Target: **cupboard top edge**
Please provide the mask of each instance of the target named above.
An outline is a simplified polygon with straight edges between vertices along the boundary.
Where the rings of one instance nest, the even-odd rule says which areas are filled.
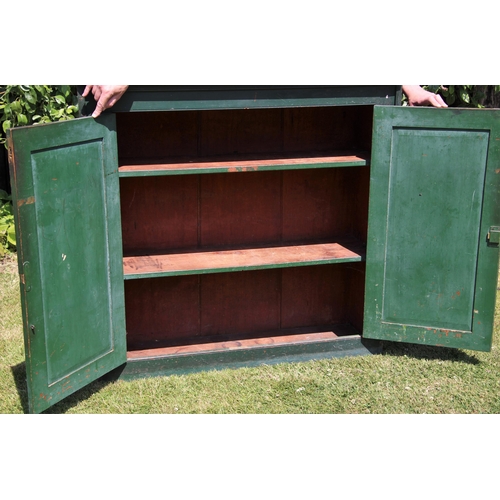
[[[234,86],[225,85],[213,86],[164,86],[151,85],[147,86],[130,86],[123,96],[108,112],[163,111],[178,110],[239,109],[298,107],[341,106],[352,105],[398,105],[401,101],[401,86],[393,85],[306,86],[302,85]],[[96,105],[91,95],[84,98],[80,97],[80,105],[83,115],[90,115]],[[83,91],[84,86],[78,86],[79,94]]]

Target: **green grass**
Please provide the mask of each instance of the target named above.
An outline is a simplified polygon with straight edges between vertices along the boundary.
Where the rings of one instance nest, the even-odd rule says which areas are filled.
[[[216,371],[179,376],[160,377],[130,381],[98,380],[52,407],[47,413],[111,414],[132,413],[216,413],[275,414],[279,413],[380,414],[467,414],[472,413],[493,414],[500,413],[500,354],[498,336],[500,324],[498,298],[493,349],[488,353],[385,342],[383,354],[230,370]],[[4,260],[0,265],[0,413],[23,413],[27,410],[21,316],[16,261]]]

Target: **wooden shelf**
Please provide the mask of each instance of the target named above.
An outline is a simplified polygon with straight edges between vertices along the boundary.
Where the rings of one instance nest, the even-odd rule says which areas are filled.
[[[123,261],[125,279],[132,279],[226,272],[255,270],[273,268],[352,262],[358,262],[364,260],[364,249],[362,244],[356,240],[351,242],[301,245],[238,249],[215,251],[207,251],[161,255],[153,255],[125,257]]]
[[[272,347],[333,341],[345,337],[359,336],[359,332],[349,325],[342,324],[313,329],[307,328],[290,329],[288,331],[262,334],[258,336],[242,337],[234,336],[230,339],[225,338],[218,340],[213,338],[203,339],[194,339],[181,345],[163,346],[152,346],[129,350],[127,354],[128,360],[144,359],[144,358],[191,354],[196,353],[238,350]]]
[[[203,159],[173,159],[164,162],[158,161],[152,163],[149,159],[139,160],[134,160],[129,163],[124,159],[119,169],[119,177],[136,177],[166,175],[202,174],[211,173],[222,173],[301,169],[369,166],[369,154],[361,152],[353,153],[334,153],[303,156],[273,157],[245,157],[235,159],[235,156]]]

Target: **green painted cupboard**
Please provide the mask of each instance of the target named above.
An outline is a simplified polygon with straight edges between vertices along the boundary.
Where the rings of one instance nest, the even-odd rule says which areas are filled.
[[[16,222],[30,412],[40,412],[110,371],[123,378],[381,352],[382,341],[398,341],[488,351],[491,347],[497,278],[500,226],[500,115],[498,110],[413,108],[399,106],[402,90],[397,86],[132,86],[112,110],[97,119],[89,118],[9,130],[9,158]],[[82,103],[84,116],[93,103]]]

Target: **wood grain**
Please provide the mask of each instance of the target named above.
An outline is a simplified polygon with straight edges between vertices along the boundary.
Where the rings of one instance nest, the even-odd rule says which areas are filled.
[[[361,245],[353,242],[354,250],[338,243],[331,243],[304,245],[278,246],[267,248],[258,248],[200,252],[160,255],[152,255],[128,257],[124,257],[124,271],[125,277],[155,275],[169,276],[215,272],[259,269],[305,265],[335,263],[333,262],[360,261],[364,258]]]

